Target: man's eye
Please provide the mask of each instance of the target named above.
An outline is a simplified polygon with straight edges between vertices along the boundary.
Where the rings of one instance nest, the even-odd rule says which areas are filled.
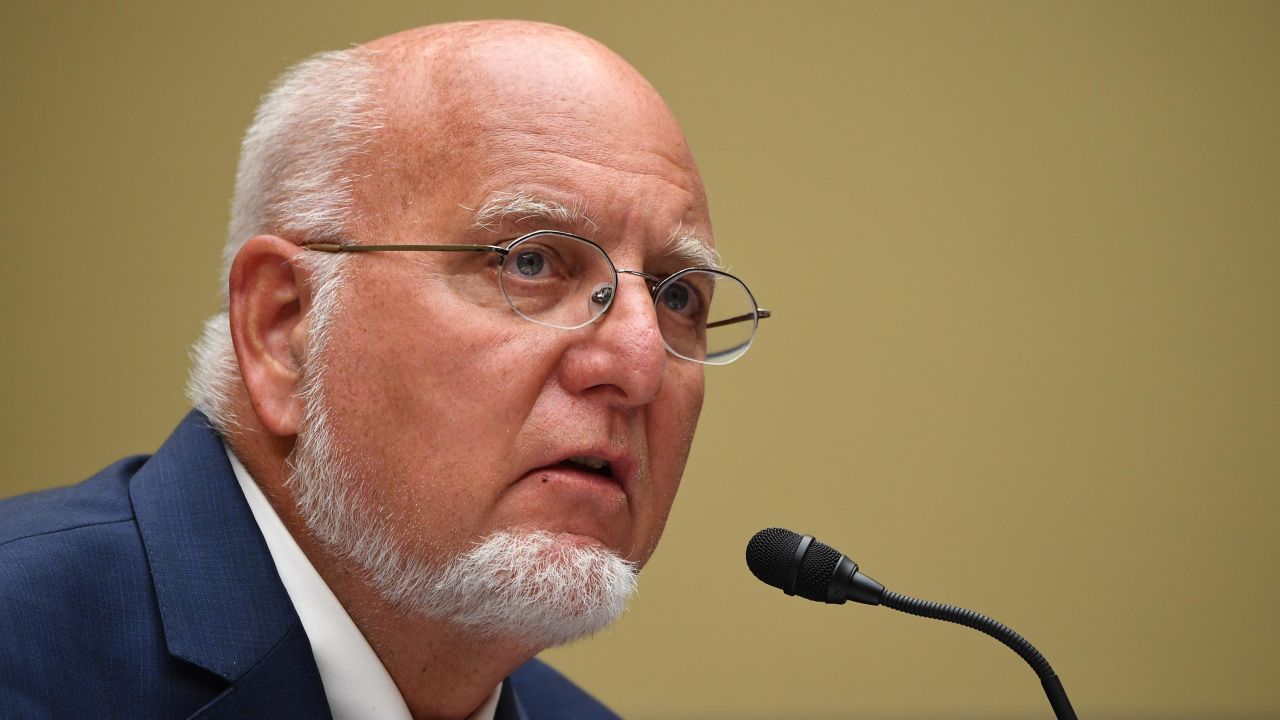
[[[534,251],[523,251],[517,255],[515,264],[517,272],[524,277],[537,277],[542,273],[546,264],[546,259],[542,253]]]
[[[698,312],[700,303],[697,294],[687,284],[680,282],[675,282],[664,290],[661,299],[662,305],[667,309],[681,315],[692,316]]]

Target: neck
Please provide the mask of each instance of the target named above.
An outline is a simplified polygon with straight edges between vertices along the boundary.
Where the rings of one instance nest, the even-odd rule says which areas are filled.
[[[447,622],[405,612],[387,602],[363,580],[363,572],[340,563],[316,544],[310,534],[286,522],[290,530],[387,669],[414,717],[419,720],[466,718],[487,700],[497,685],[521,664],[536,654],[536,650],[508,640],[478,640],[473,632],[458,628]]]
[[[366,580],[366,572],[337,557],[308,530],[285,483],[288,471],[287,450],[267,434],[251,433],[228,439],[228,443],[267,497],[286,528],[350,616],[388,672],[416,720],[466,718],[488,699],[499,683],[539,650],[511,639],[478,639],[475,633],[443,621],[408,612],[386,601]]]

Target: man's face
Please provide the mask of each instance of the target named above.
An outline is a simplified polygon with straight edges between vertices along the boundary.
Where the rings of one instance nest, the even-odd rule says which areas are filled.
[[[441,564],[496,531],[546,530],[574,543],[602,545],[642,565],[657,545],[685,465],[703,397],[703,367],[666,353],[651,299],[641,278],[621,274],[617,298],[602,320],[575,331],[542,326],[517,316],[501,297],[493,256],[480,253],[379,253],[347,257],[348,273],[325,353],[324,391],[336,448],[350,459],[361,486],[352,490],[403,549],[427,564]],[[675,231],[711,238],[702,185],[674,122],[655,95],[616,67],[570,55],[523,53],[508,46],[476,53],[464,88],[406,90],[395,96],[375,177],[362,191],[366,219],[353,241],[364,244],[463,243],[493,244],[539,228],[569,230],[603,245],[617,267],[664,275],[688,265],[669,242]],[[581,211],[566,221],[526,209],[490,217],[486,227],[475,227],[476,211],[517,196]],[[608,462],[608,475],[598,474],[574,459]]]

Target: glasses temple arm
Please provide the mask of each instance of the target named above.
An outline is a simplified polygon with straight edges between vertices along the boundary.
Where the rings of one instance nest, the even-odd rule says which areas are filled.
[[[759,307],[755,312],[745,314],[708,323],[706,327],[709,329],[751,320],[751,319],[756,318],[762,319],[771,317],[771,311]]]
[[[509,251],[505,248],[489,245],[467,244],[432,245],[417,245],[413,244],[399,245],[363,245],[328,243],[305,243],[300,246],[306,249],[329,253],[352,252],[405,251],[473,252],[490,252],[504,255]]]

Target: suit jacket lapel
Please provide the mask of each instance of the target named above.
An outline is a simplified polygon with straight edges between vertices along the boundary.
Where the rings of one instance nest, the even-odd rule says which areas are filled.
[[[270,553],[237,484],[221,441],[201,413],[191,412],[158,452],[132,478],[130,493],[151,572],[169,653],[224,678],[232,687],[202,711],[201,717],[225,717],[223,709],[254,707],[256,715],[274,705],[287,711],[267,714],[263,717],[329,717],[328,707],[308,641],[272,561]]]
[[[190,718],[193,720],[241,720],[245,718],[259,718],[311,720],[315,718],[328,719],[331,715],[319,676],[315,672],[309,643],[301,625],[297,622],[268,655],[242,675],[238,681]],[[311,671],[307,672],[303,660],[310,664]]]

